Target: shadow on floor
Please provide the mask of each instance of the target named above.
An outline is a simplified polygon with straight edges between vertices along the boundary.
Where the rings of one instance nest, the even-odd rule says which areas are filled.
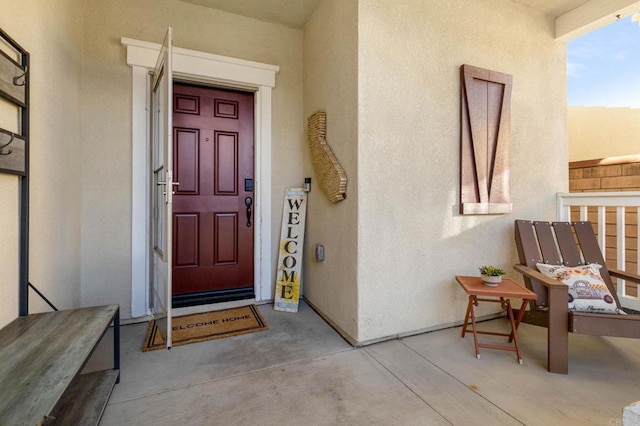
[[[311,309],[303,303],[298,314],[275,312],[269,304],[258,307],[270,328],[266,331],[145,353],[140,350],[147,324],[122,326],[121,382],[115,388],[102,420],[101,425],[311,425],[516,425],[586,424],[603,425],[620,425],[623,407],[640,398],[640,340],[571,335],[570,375],[557,375],[546,372],[546,329],[522,324],[518,333],[525,364],[519,365],[513,352],[481,349],[481,360],[475,359],[472,337],[460,338],[460,326],[354,349],[348,344]],[[481,327],[494,330],[507,330],[508,324],[503,318],[483,323]]]

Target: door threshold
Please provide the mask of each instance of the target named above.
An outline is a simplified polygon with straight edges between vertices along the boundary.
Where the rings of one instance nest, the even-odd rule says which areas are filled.
[[[215,311],[245,306],[253,304],[257,304],[256,298],[250,298],[239,300],[216,303],[201,305],[178,308],[172,309],[172,315],[173,317],[193,314],[212,311]]]

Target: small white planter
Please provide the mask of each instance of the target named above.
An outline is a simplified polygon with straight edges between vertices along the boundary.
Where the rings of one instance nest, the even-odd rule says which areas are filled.
[[[493,276],[481,275],[481,278],[483,282],[487,285],[492,286],[497,286],[502,280],[502,276]]]

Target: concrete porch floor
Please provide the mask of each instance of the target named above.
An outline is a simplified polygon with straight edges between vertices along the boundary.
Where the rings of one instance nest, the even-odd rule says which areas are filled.
[[[565,424],[622,425],[622,408],[640,398],[640,340],[571,335],[569,375],[557,375],[546,372],[546,329],[522,324],[518,333],[525,364],[519,366],[514,352],[481,349],[481,360],[475,359],[472,336],[460,338],[461,326],[353,349],[307,305],[302,304],[299,314],[275,312],[270,305],[258,306],[270,329],[266,331],[144,353],[140,350],[147,324],[126,325],[121,328],[121,382],[115,388],[100,425],[445,425],[494,425],[503,424],[548,425]],[[509,324],[503,318],[481,323],[481,329],[507,330]],[[480,336],[482,341],[501,339],[490,336]]]

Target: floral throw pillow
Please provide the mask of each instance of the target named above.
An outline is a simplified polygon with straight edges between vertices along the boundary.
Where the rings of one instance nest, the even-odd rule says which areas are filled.
[[[569,287],[568,296],[568,311],[595,313],[626,314],[616,304],[614,299],[602,278],[599,271],[602,265],[593,264],[571,267],[543,264],[536,264],[539,271],[546,276],[560,281]]]

